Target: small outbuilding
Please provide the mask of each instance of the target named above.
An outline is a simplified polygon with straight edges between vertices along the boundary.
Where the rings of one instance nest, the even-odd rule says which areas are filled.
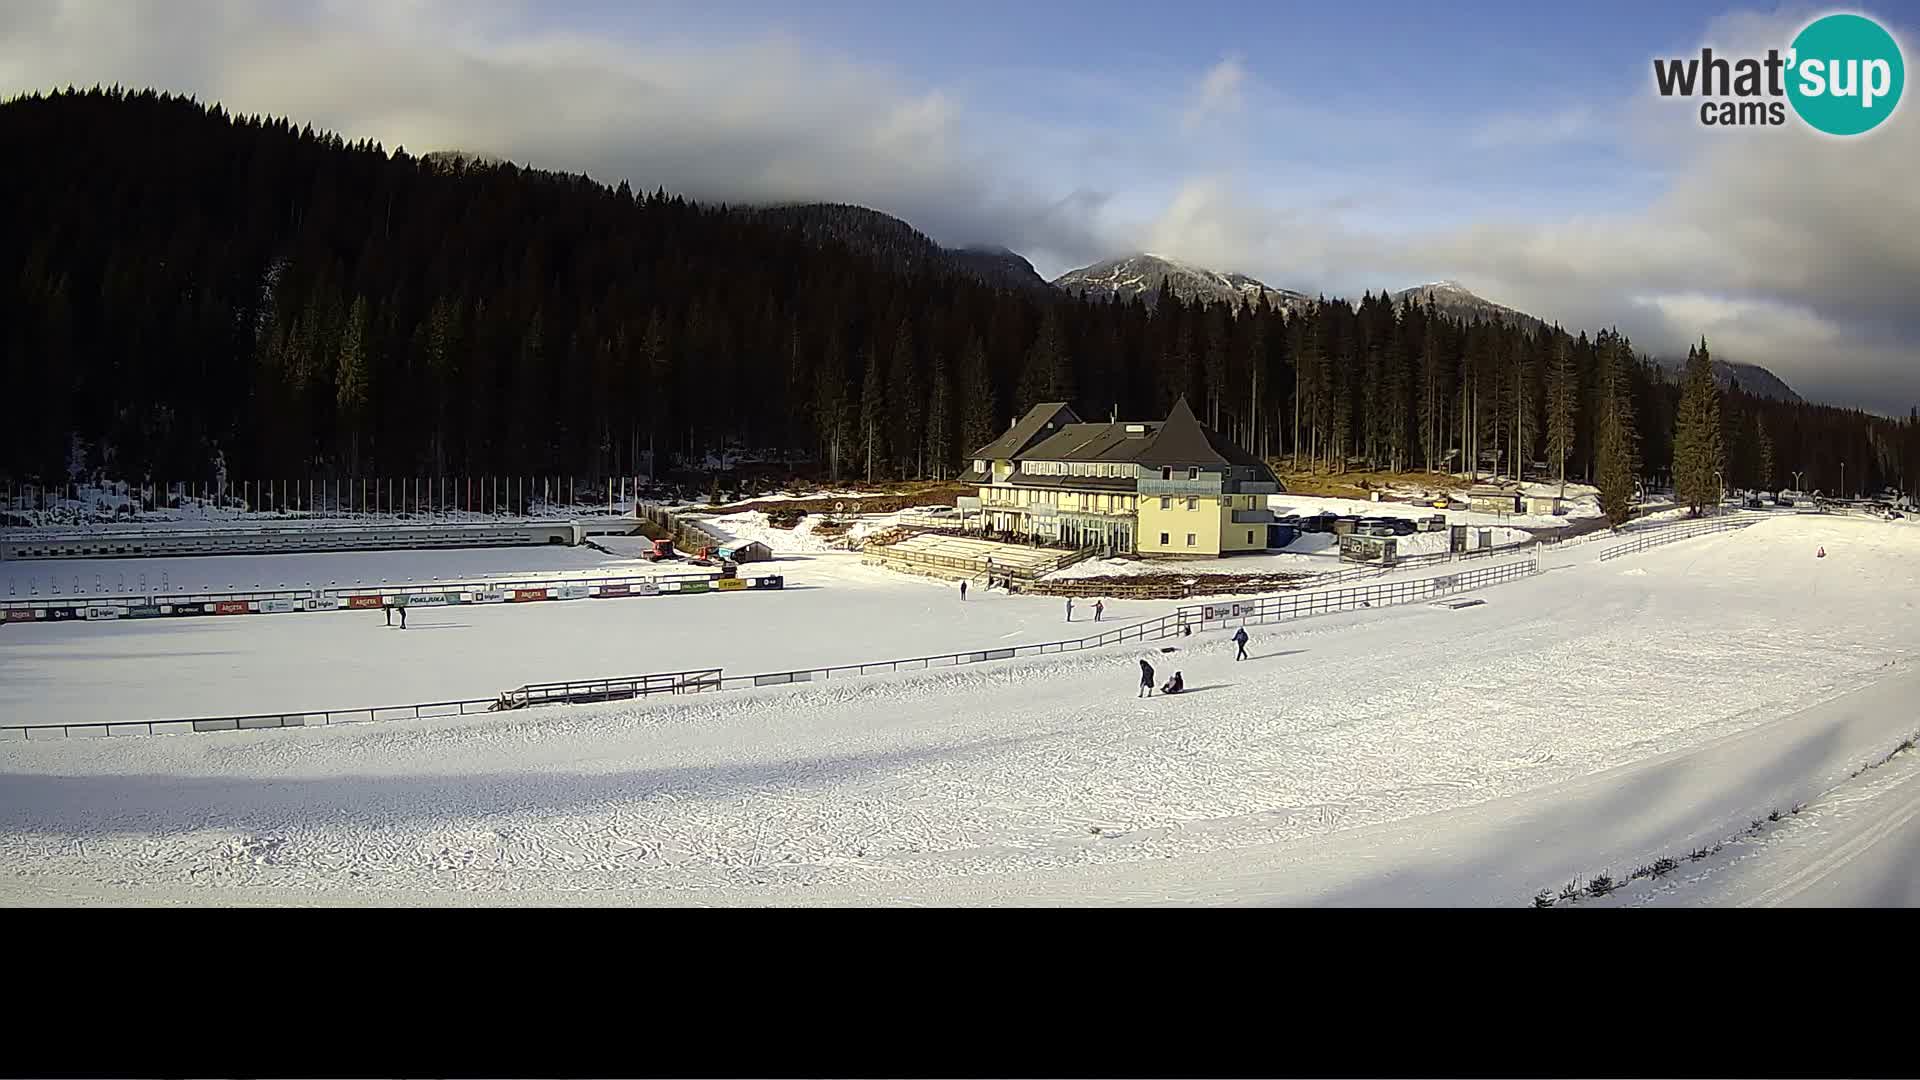
[[[1522,509],[1522,498],[1518,492],[1485,485],[1478,485],[1469,490],[1468,499],[1470,508],[1475,511],[1489,513],[1520,513]]]
[[[1527,514],[1538,516],[1557,516],[1563,513],[1562,502],[1558,495],[1528,495],[1526,499]]]
[[[716,553],[721,559],[736,563],[746,563],[771,560],[773,556],[771,549],[765,543],[758,541],[739,541],[720,546]]]

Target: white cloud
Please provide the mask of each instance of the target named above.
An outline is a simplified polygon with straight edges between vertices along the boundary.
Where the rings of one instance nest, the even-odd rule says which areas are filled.
[[[1247,80],[1247,74],[1241,59],[1236,56],[1228,56],[1216,63],[1203,77],[1183,118],[1183,125],[1190,130],[1239,113],[1244,108],[1243,87]]]

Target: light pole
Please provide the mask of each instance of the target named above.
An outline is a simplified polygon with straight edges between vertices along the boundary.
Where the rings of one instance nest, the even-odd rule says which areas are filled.
[[[1846,487],[1844,479],[1845,471],[1845,462],[1841,460],[1840,465],[1841,476],[1842,482],[1840,490],[1840,498],[1846,498]]]
[[[1804,470],[1795,470],[1793,474],[1795,478],[1795,491],[1799,492],[1804,490],[1803,485]]]

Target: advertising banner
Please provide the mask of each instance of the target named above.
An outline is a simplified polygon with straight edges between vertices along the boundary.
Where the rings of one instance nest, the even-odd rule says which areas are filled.
[[[455,601],[449,594],[439,593],[422,593],[418,594],[410,594],[397,598],[402,606],[410,607],[433,606],[444,605]]]
[[[85,610],[85,619],[90,620],[98,620],[119,619],[123,613],[123,609],[116,607],[90,607]]]
[[[542,601],[548,599],[548,590],[544,588],[534,589],[516,589],[512,591],[511,600],[516,602]]]
[[[582,585],[566,585],[557,587],[551,590],[554,599],[561,600],[568,600],[589,597],[589,587]]]
[[[704,580],[690,580],[680,582],[678,591],[682,593],[703,593],[708,591],[708,582]]]
[[[38,617],[44,617],[44,608],[37,612],[32,609],[7,609],[4,614],[4,622],[21,622],[32,621]]]
[[[744,579],[732,578],[722,578],[713,583],[715,588],[720,591],[735,591],[747,589],[747,583]]]
[[[249,613],[252,609],[249,601],[220,601],[211,605],[212,614],[224,615]]]
[[[259,602],[259,610],[264,613],[284,613],[302,610],[302,602],[295,599],[286,598],[284,599],[270,599]]]
[[[660,588],[657,583],[649,581],[639,583],[633,586],[633,594],[641,596],[656,596],[660,594]]]
[[[356,596],[348,597],[346,607],[354,609],[378,608],[383,606],[383,597],[378,595],[370,596]]]
[[[598,586],[598,597],[624,597],[630,595],[629,586],[626,582],[617,584],[605,584]]]
[[[510,600],[506,592],[495,590],[486,590],[472,594],[472,603],[501,603]]]

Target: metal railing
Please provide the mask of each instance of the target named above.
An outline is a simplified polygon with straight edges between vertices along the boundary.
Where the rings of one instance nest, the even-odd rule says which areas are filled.
[[[1688,522],[1646,530],[1645,534],[1635,539],[1605,549],[1598,553],[1596,561],[1604,561],[1678,541],[1711,534],[1742,529],[1757,523],[1758,519],[1717,518],[1709,520]]]
[[[322,726],[335,724],[430,718],[497,711],[499,697],[392,706],[271,713],[180,719],[121,722],[96,721],[55,724],[0,724],[0,740],[32,740],[59,737],[94,737],[169,734]]]
[[[1325,591],[1299,592],[1208,604],[1187,605],[1165,615],[1082,638],[1035,644],[991,648],[903,659],[821,667],[722,678],[722,689],[736,689],[910,671],[1035,656],[1051,655],[1186,635],[1194,631],[1401,604],[1503,583],[1540,572],[1537,552],[1529,559],[1447,575]]]
[[[676,694],[714,691],[721,688],[722,668],[714,668],[609,678],[527,684],[504,693],[500,698],[507,706],[514,709],[551,704],[579,704],[631,699],[665,693]]]

